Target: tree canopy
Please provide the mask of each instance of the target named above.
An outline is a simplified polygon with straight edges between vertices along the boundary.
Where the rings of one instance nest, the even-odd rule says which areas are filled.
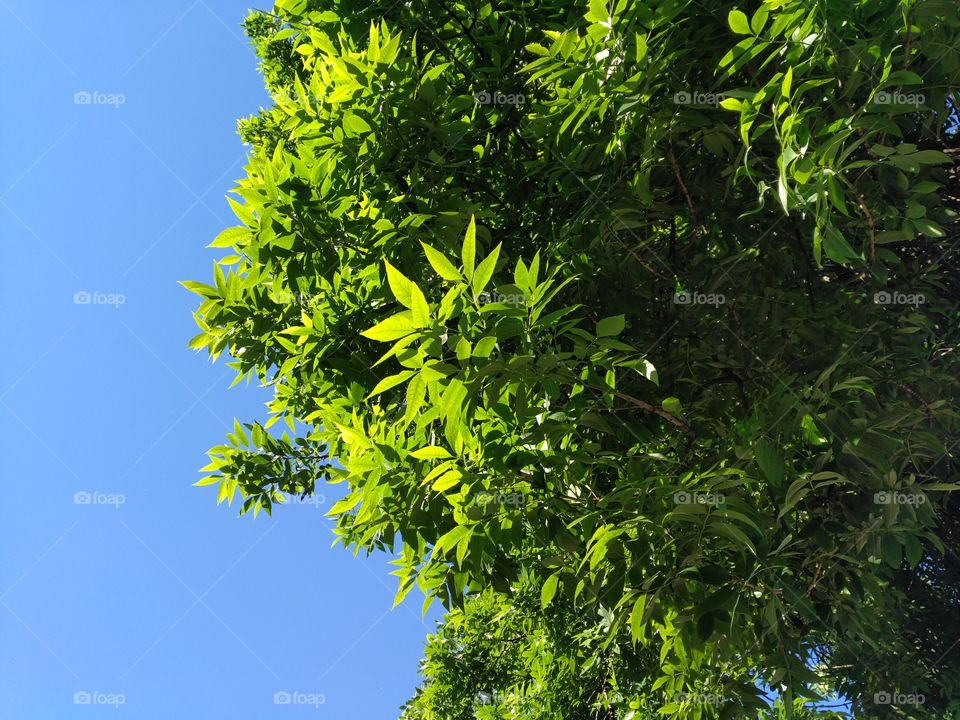
[[[952,0],[768,0],[741,5],[711,0],[546,0],[542,2],[281,0],[245,21],[274,104],[238,124],[250,159],[229,201],[240,223],[217,236],[213,284],[183,282],[201,297],[193,346],[217,358],[226,350],[237,381],[254,379],[271,391],[268,422],[236,423],[225,444],[212,448],[203,484],[255,516],[330,482],[344,485],[343,497],[331,508],[339,541],[355,550],[394,552],[399,602],[415,586],[448,612],[427,645],[423,685],[403,710],[403,718],[835,718],[815,701],[846,697],[859,718],[960,718],[960,544],[957,467],[960,323],[956,156],[960,23]]]

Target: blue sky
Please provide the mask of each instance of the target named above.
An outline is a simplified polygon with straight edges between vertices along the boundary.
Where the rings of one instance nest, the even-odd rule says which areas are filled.
[[[212,488],[193,488],[207,448],[220,442],[234,420],[264,419],[267,394],[254,386],[229,389],[230,370],[186,349],[196,298],[177,284],[180,279],[209,280],[214,253],[203,248],[222,228],[236,224],[223,197],[241,173],[245,155],[234,122],[267,102],[254,57],[239,28],[249,5],[231,0],[176,0],[166,3],[0,1],[0,86],[5,108],[0,121],[6,156],[0,167],[0,228],[7,260],[0,307],[6,343],[0,364],[0,427],[5,498],[0,507],[0,706],[11,720],[108,717],[163,718],[391,718],[417,685],[417,663],[436,612],[422,622],[416,597],[391,612],[394,585],[385,556],[363,559],[330,544],[329,501],[278,509],[273,518],[237,518],[235,508],[216,507]]]

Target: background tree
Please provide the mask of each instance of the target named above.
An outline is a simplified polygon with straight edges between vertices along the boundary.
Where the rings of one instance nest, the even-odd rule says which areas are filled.
[[[268,423],[237,425],[206,468],[222,502],[240,495],[242,511],[270,510],[286,493],[309,494],[323,481],[345,483],[345,495],[331,510],[344,545],[397,553],[398,601],[416,584],[451,613],[428,647],[425,685],[404,711],[411,717],[742,717],[746,711],[800,718],[806,703],[838,690],[851,698],[860,717],[947,717],[960,706],[957,610],[956,464],[960,277],[957,268],[955,138],[960,19],[948,0],[772,0],[744,5],[677,0],[514,3],[281,1],[246,20],[275,106],[239,123],[251,159],[231,201],[240,223],[212,243],[232,251],[214,267],[214,284],[184,283],[202,297],[192,347],[229,355],[238,380],[256,378],[273,392]],[[525,638],[499,656],[480,628],[496,609]],[[762,711],[765,687],[777,691],[779,705]],[[469,657],[472,674],[454,677],[460,658]],[[295,438],[268,431],[281,420]]]

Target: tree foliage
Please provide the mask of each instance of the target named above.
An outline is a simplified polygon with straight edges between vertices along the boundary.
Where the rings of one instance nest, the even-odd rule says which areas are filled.
[[[221,502],[240,496],[241,512],[268,510],[286,494],[310,494],[325,480],[346,487],[331,513],[344,546],[396,553],[399,602],[415,585],[450,612],[428,647],[424,685],[405,710],[406,718],[639,718],[835,717],[807,704],[839,692],[851,699],[859,717],[952,717],[960,704],[958,637],[957,462],[960,327],[955,140],[960,21],[950,0],[768,0],[741,5],[710,0],[547,0],[543,2],[282,0],[246,20],[274,105],[238,124],[251,156],[230,202],[241,224],[219,234],[213,284],[184,283],[202,297],[191,347],[229,356],[238,380],[254,378],[272,391],[267,423],[238,424],[205,468]],[[295,437],[270,432],[281,420]]]

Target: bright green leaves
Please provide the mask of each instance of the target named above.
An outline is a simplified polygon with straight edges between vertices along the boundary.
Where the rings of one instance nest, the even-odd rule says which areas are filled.
[[[446,256],[428,244],[421,242],[421,243],[431,266],[440,277],[448,281],[455,282],[462,280],[460,272]]]
[[[754,35],[759,35],[763,30],[765,28],[770,10],[767,5],[761,5],[755,12],[750,21],[750,29]]]
[[[396,300],[409,309],[391,316],[362,332],[363,336],[376,341],[387,342],[401,339],[419,329],[426,328],[432,324],[430,308],[422,291],[417,284],[410,280],[388,262],[384,261],[389,286]]]
[[[354,137],[371,132],[372,128],[361,116],[348,112],[343,115],[343,128],[347,137]]]
[[[390,288],[398,302],[410,309],[411,324],[415,328],[428,327],[431,321],[429,306],[423,293],[417,284],[408,279],[391,265],[388,261],[384,261]]]
[[[461,252],[461,256],[463,263],[463,271],[468,281],[472,281],[474,273],[476,254],[476,228],[475,219],[472,214],[464,237]]]
[[[412,308],[412,288],[415,284],[393,267],[389,262],[385,260],[384,264],[390,289],[397,301],[408,308]]]
[[[616,716],[641,718],[670,706],[677,717],[755,716],[756,685],[736,660],[750,654],[750,670],[785,681],[798,670],[782,658],[822,639],[858,640],[887,617],[878,587],[890,587],[894,564],[938,553],[934,491],[923,507],[872,503],[872,469],[934,463],[955,435],[955,336],[946,292],[958,283],[928,238],[953,237],[953,218],[940,201],[951,167],[935,127],[953,64],[926,61],[956,44],[949,24],[912,11],[910,32],[888,13],[881,28],[869,13],[852,23],[837,10],[778,0],[698,16],[693,6],[600,1],[569,4],[398,5],[382,18],[363,6],[348,19],[290,2],[305,17],[262,18],[274,45],[260,56],[276,106],[243,123],[252,158],[232,196],[239,223],[214,239],[214,248],[235,249],[207,283],[184,283],[200,297],[193,347],[228,353],[238,379],[256,380],[271,391],[270,422],[284,422],[303,436],[285,444],[259,425],[234,427],[200,482],[268,512],[278,493],[309,493],[327,476],[347,486],[332,512],[339,541],[355,549],[395,548],[400,599],[415,586],[450,610],[468,587],[487,600],[484,630],[515,620],[569,626],[592,649],[549,665],[549,645],[533,643],[517,661],[542,673],[566,665],[579,685],[606,689],[574,710],[560,702],[549,717],[589,716],[624,697]],[[542,700],[493,684],[502,711],[519,716]],[[721,686],[736,707],[719,709],[672,696]],[[871,301],[879,283],[891,292],[926,293],[926,304],[894,307]],[[898,103],[922,77],[931,90],[920,113]],[[460,18],[471,30],[439,50],[424,25],[452,38]],[[785,577],[808,602],[800,610],[778,593]],[[834,377],[867,377],[872,392],[835,383]],[[723,308],[696,307],[715,291],[730,297]],[[687,307],[664,293],[675,285],[691,290]],[[831,609],[814,622],[806,605]]]
[[[675,397],[671,396],[663,399],[661,404],[663,409],[675,417],[681,417],[683,412],[683,407],[681,401]]]
[[[793,66],[788,67],[782,78],[780,91],[784,99],[789,100],[791,95],[793,74]]]
[[[414,322],[412,312],[408,311],[404,311],[387,318],[361,333],[363,336],[376,341],[385,342],[396,340],[405,337],[414,331],[417,327]]]
[[[644,638],[647,619],[648,596],[644,594],[639,596],[634,603],[629,616],[629,623],[631,634],[631,638],[635,644]]]
[[[741,10],[733,10],[728,13],[727,21],[730,28],[734,33],[742,35],[748,35],[752,33],[749,21],[746,15]]]
[[[465,548],[468,544],[473,531],[471,527],[463,525],[458,525],[438,539],[434,547],[434,555],[443,556],[446,551],[455,547],[459,549],[462,544]]]
[[[214,241],[207,246],[209,248],[226,248],[230,247],[235,248],[241,245],[250,238],[250,230],[245,226],[235,226],[224,230],[218,234]]]
[[[436,459],[444,459],[452,457],[449,451],[444,448],[436,446],[428,446],[409,453],[411,456],[421,460]]]
[[[382,379],[377,384],[372,391],[368,394],[367,398],[383,393],[392,388],[409,380],[416,372],[415,370],[404,370],[404,371]]]
[[[484,290],[489,282],[494,272],[501,247],[499,244],[477,267],[475,272],[471,280],[471,286],[475,297],[479,296]]]
[[[547,577],[542,586],[541,593],[541,608],[546,608],[551,602],[556,594],[560,575],[559,573],[555,573]]]

